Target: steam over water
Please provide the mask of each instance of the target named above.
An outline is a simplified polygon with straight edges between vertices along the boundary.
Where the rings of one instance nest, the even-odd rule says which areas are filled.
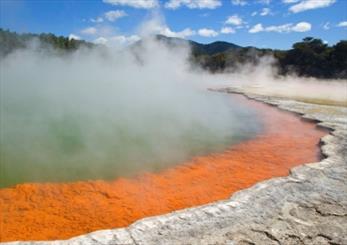
[[[152,40],[146,40],[141,49],[134,51],[115,51],[111,49],[80,50],[70,55],[59,55],[53,52],[45,53],[32,49],[19,51],[1,61],[1,143],[1,180],[0,187],[26,182],[61,181],[71,181],[93,179],[111,179],[121,176],[128,176],[143,171],[156,171],[199,155],[224,150],[232,144],[254,136],[261,128],[253,111],[227,96],[207,91],[203,84],[213,84],[217,78],[199,71],[189,71],[187,63],[188,49],[184,47],[169,48]]]

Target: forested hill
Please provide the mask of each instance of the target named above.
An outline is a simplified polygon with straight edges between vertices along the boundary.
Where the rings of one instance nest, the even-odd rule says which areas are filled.
[[[277,62],[279,75],[294,73],[300,76],[323,78],[340,78],[347,79],[347,40],[343,40],[332,46],[327,45],[320,39],[309,37],[305,38],[301,41],[294,44],[291,49],[286,50],[261,49],[253,47],[243,47],[227,42],[215,42],[208,44],[202,44],[192,41],[176,38],[172,38],[159,35],[156,38],[171,45],[182,43],[188,43],[192,49],[192,55],[191,60],[206,69],[212,72],[222,72],[232,70],[240,65],[248,63],[258,64],[260,58],[269,55],[274,56]]]
[[[332,46],[327,45],[320,39],[308,37],[299,42],[293,44],[292,48],[288,50],[261,49],[253,47],[242,47],[232,43],[219,41],[208,44],[203,44],[188,40],[157,35],[157,39],[169,45],[178,45],[183,43],[190,45],[192,50],[191,59],[192,62],[212,72],[220,72],[231,71],[240,65],[248,63],[258,64],[259,58],[270,55],[276,58],[279,75],[294,73],[300,76],[316,77],[321,78],[340,78],[347,79],[347,40],[343,40]],[[36,39],[40,40],[40,45],[44,47],[48,46],[63,52],[70,52],[81,47],[87,47],[91,48],[97,45],[86,41],[70,39],[62,36],[58,37],[52,34],[19,34],[5,30],[0,28],[0,56],[6,55],[16,49],[26,47],[29,40]],[[141,41],[133,45],[140,45]]]
[[[60,36],[56,36],[50,33],[48,34],[45,33],[41,34],[33,34],[31,33],[19,34],[0,28],[0,57],[4,56],[8,54],[17,49],[26,48],[34,40],[40,40],[37,44],[42,46],[44,46],[40,48],[51,47],[56,50],[65,51],[70,51],[75,50],[82,46],[87,47],[93,47],[94,44],[81,40],[70,39],[66,37]]]
[[[187,40],[179,38],[168,37],[161,35],[156,35],[157,40],[158,40],[162,41],[170,45],[188,44],[191,46],[193,55],[195,56],[204,55],[213,55],[230,50],[237,49],[241,49],[242,47],[232,43],[222,41],[218,41],[207,44],[202,44],[191,40]]]

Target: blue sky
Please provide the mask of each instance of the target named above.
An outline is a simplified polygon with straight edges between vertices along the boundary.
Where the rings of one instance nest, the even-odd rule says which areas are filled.
[[[0,0],[1,14],[0,27],[14,31],[39,33],[46,32],[108,44],[125,44],[137,40],[144,31],[189,39],[204,43],[222,40],[235,43],[242,46],[251,46],[271,48],[288,49],[294,43],[307,36],[319,37],[330,44],[334,44],[341,39],[347,39],[347,0],[81,0],[77,1],[63,0]]]

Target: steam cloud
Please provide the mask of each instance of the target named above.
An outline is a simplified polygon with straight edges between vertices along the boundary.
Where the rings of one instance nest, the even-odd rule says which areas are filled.
[[[69,55],[58,55],[48,52],[38,52],[32,49],[18,51],[6,57],[1,63],[1,142],[2,186],[28,181],[69,181],[79,179],[113,178],[138,172],[140,170],[157,170],[171,164],[186,160],[196,155],[221,150],[245,138],[251,137],[257,132],[259,124],[254,120],[255,115],[249,108],[239,105],[228,96],[208,91],[204,86],[213,82],[218,78],[206,73],[189,71],[187,60],[190,51],[187,46],[171,48],[150,38],[145,38],[141,48],[121,51],[103,47],[90,50],[81,50]]]
[[[211,87],[226,87],[230,86],[235,87],[239,87],[252,93],[265,95],[276,96],[295,99],[313,103],[337,105],[342,106],[347,106],[347,81],[342,79],[337,80],[331,79],[320,79],[304,77],[299,77],[295,74],[284,76],[278,76],[276,61],[272,56],[267,56],[258,59],[257,65],[248,64],[240,66],[227,74],[222,74],[219,80],[225,81],[220,84],[210,84]]]

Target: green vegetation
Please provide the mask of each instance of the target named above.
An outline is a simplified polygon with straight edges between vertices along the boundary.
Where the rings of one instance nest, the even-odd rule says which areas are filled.
[[[81,47],[86,47],[90,48],[94,46],[94,44],[81,40],[70,39],[66,37],[60,36],[56,36],[50,33],[36,34],[27,33],[23,34],[18,34],[15,32],[11,32],[7,30],[0,28],[0,56],[6,55],[17,49],[27,48],[29,44],[35,45],[39,45],[40,48],[52,48],[59,51],[71,51],[76,50]],[[35,44],[35,40],[40,41]]]
[[[193,63],[198,64],[202,67],[212,72],[222,72],[226,70],[231,70],[235,69],[241,65],[248,63],[257,65],[260,58],[271,55],[276,58],[279,72],[280,75],[295,73],[300,76],[316,77],[321,78],[347,78],[347,40],[342,40],[333,46],[329,46],[320,39],[309,37],[303,39],[303,41],[293,44],[292,49],[284,51],[280,50],[265,49],[261,49],[253,47],[242,47],[231,43],[218,41],[208,44],[202,44],[192,41],[188,41],[178,38],[169,38],[158,34],[157,39],[171,45],[178,45],[184,43],[188,43],[192,49],[192,54],[191,59]]]
[[[246,63],[257,64],[260,58],[268,55],[272,55],[276,58],[280,75],[295,73],[300,76],[316,77],[321,78],[347,78],[347,40],[342,40],[333,46],[329,46],[320,39],[316,39],[311,37],[307,37],[300,42],[294,44],[292,49],[285,51],[266,49],[260,49],[252,47],[245,47],[243,48],[230,46],[222,52],[212,53],[200,48],[198,53],[193,44],[193,60],[199,64],[204,68],[214,72],[218,72],[223,71],[228,68],[232,70],[238,66]],[[220,46],[219,41],[208,45],[213,45]],[[214,50],[218,50],[217,46]]]
[[[270,50],[266,49],[259,49],[252,47],[246,47],[242,48],[230,48],[223,52],[210,54],[211,55],[204,53],[200,54],[194,53],[192,58],[194,62],[198,64],[204,68],[212,72],[222,72],[226,69],[231,70],[235,69],[240,66],[247,63],[257,65],[259,61],[259,58],[263,57],[267,55],[271,55],[274,53]]]
[[[321,40],[309,37],[303,39],[303,41],[294,44],[292,49],[285,52],[275,52],[275,56],[278,60],[281,74],[285,74],[294,71],[300,76],[309,76],[323,78],[347,78],[347,40],[342,40],[335,45],[330,47]]]

